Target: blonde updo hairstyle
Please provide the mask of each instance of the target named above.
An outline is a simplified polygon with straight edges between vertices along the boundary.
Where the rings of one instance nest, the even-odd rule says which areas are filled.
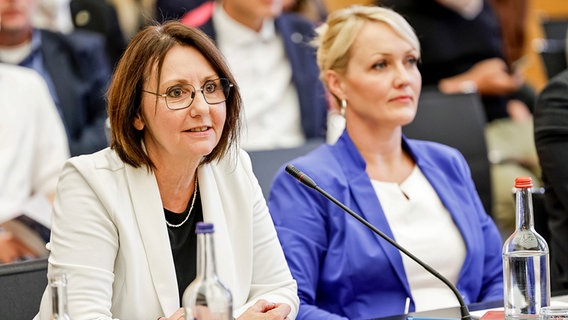
[[[326,23],[319,26],[316,30],[316,37],[312,43],[317,49],[317,61],[320,71],[320,79],[329,91],[329,88],[325,74],[329,70],[333,70],[340,74],[345,74],[350,58],[350,50],[354,41],[365,24],[369,22],[382,22],[389,26],[420,53],[420,45],[417,37],[413,29],[410,25],[401,15],[390,9],[376,6],[368,6],[355,5],[332,12],[328,17]]]

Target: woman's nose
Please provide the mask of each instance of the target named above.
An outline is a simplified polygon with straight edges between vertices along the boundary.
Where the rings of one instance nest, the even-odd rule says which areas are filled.
[[[205,99],[202,91],[198,92],[196,92],[193,102],[190,107],[190,115],[193,117],[208,113],[209,109],[209,104]]]
[[[400,65],[396,67],[395,76],[395,83],[398,85],[403,85],[408,84],[410,80],[410,76],[409,71],[404,65]]]

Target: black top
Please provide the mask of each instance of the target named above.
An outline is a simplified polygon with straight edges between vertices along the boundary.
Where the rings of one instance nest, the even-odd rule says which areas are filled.
[[[168,222],[175,225],[179,224],[190,214],[188,219],[181,227],[168,227],[168,234],[170,241],[178,286],[180,301],[181,304],[183,294],[188,285],[196,278],[197,246],[197,237],[195,232],[197,222],[203,221],[203,215],[199,192],[197,190],[194,206],[190,215],[191,197],[185,210],[181,213],[174,213],[164,208],[165,217]]]
[[[478,16],[471,20],[465,19],[460,15],[434,0],[376,0],[379,5],[393,9],[406,18],[417,34],[421,47],[421,61],[419,65],[423,86],[438,85],[439,80],[463,73],[480,61],[492,58],[504,58],[503,47],[500,28],[497,17],[488,3],[484,1],[483,9]],[[492,120],[507,117],[506,106],[507,96],[484,96],[483,99],[487,120]]]

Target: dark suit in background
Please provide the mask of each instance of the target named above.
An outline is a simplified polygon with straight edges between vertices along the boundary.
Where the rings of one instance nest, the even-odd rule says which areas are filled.
[[[421,63],[419,67],[422,75],[423,85],[438,85],[440,80],[462,74],[481,61],[493,58],[504,58],[503,47],[499,24],[496,16],[486,1],[484,1],[483,9],[478,16],[470,20],[464,18],[459,14],[434,0],[376,0],[378,5],[391,8],[405,17],[412,26],[417,34],[421,45]],[[495,96],[482,96],[486,114],[488,121],[507,117],[505,97]]]
[[[167,20],[178,19],[182,17],[185,13],[194,9],[198,7],[208,0],[156,0],[156,20],[162,22]]]
[[[76,31],[69,34],[58,33],[46,30],[36,30],[32,32],[31,51],[27,57],[17,63],[21,66],[33,69],[43,76],[48,85],[53,99],[58,109],[67,133],[70,151],[72,156],[94,152],[104,148],[108,145],[105,134],[105,121],[107,117],[105,95],[111,75],[108,57],[105,50],[104,38],[98,34],[86,31]]]
[[[551,234],[551,290],[568,289],[568,161],[568,69],[552,79],[541,92],[537,101],[534,114],[534,128],[535,142],[542,172],[542,176],[545,188],[545,204],[549,219],[548,224]]]
[[[42,42],[41,53],[44,60],[44,65],[51,77],[59,99],[59,106],[68,135],[71,154],[76,155],[94,152],[107,146],[104,130],[104,123],[107,116],[106,109],[105,95],[110,77],[110,67],[105,51],[104,39],[96,34],[83,31],[77,31],[68,35],[42,30]]]

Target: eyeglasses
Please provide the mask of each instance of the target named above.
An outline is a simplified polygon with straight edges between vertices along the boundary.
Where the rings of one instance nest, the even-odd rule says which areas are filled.
[[[144,90],[141,91],[165,98],[166,106],[171,110],[178,110],[188,108],[194,100],[197,91],[201,92],[205,100],[209,104],[218,104],[227,100],[230,90],[233,86],[228,79],[221,78],[219,79],[209,80],[205,82],[201,88],[197,89],[190,84],[180,84],[169,87],[164,94],[161,94]]]

